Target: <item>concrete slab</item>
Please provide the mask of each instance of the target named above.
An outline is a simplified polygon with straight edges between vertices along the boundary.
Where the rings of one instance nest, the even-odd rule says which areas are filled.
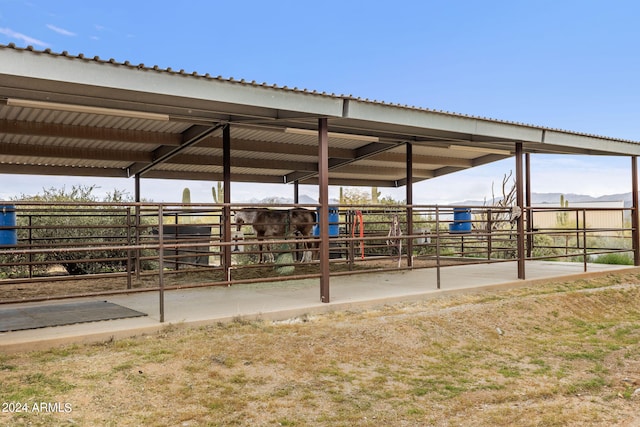
[[[149,316],[30,330],[0,333],[0,353],[45,349],[65,344],[97,342],[157,332],[168,326],[196,326],[230,321],[234,318],[280,320],[308,314],[350,309],[427,298],[453,292],[468,292],[494,288],[525,286],[542,280],[586,277],[614,271],[638,270],[634,267],[589,263],[586,274],[581,263],[529,261],[526,266],[527,280],[518,280],[516,262],[454,266],[441,269],[441,289],[437,288],[437,269],[421,269],[331,277],[331,303],[320,303],[319,281],[314,279],[169,291],[165,292],[165,323],[160,323],[159,296],[157,292],[141,293],[95,298],[93,300],[106,300],[147,314]],[[46,302],[16,305],[47,305]]]

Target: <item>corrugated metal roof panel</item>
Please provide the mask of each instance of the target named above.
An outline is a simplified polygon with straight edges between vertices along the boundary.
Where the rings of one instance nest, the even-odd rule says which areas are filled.
[[[269,84],[265,82],[259,83],[254,80],[249,82],[244,79],[239,80],[232,77],[212,76],[208,73],[203,74],[196,71],[188,72],[183,69],[177,71],[170,67],[164,69],[157,66],[150,66],[143,64],[133,64],[129,61],[119,62],[113,58],[103,59],[97,56],[89,57],[81,53],[73,55],[66,51],[59,53],[54,52],[50,49],[38,50],[31,46],[24,48],[16,46],[14,42],[7,45],[0,44],[0,49],[5,49],[28,52],[37,55],[50,55],[54,57],[64,57],[74,61],[88,62],[107,65],[119,68],[123,67],[133,70],[139,70],[171,75],[178,75],[190,78],[220,81],[248,87],[263,88],[275,91],[298,93],[338,99],[353,100],[363,103],[399,108],[409,110],[429,112],[449,116],[475,119],[488,122],[514,125],[549,130],[578,135],[637,143],[639,142],[565,130],[485,117],[432,109],[404,104],[392,103],[349,95],[321,92],[315,90],[292,88],[275,84]]]
[[[123,150],[135,152],[148,152],[150,148],[158,147],[158,145],[152,146],[148,144],[114,141],[72,139],[56,137],[15,135],[8,135],[3,138],[3,143],[27,146],[37,155],[38,151],[41,147],[50,147],[52,146],[64,148],[83,148],[89,150],[112,150],[114,151]]]
[[[99,160],[72,159],[48,157],[39,157],[39,158],[19,156],[3,156],[3,163],[8,164],[18,164],[43,166],[47,165],[56,166],[85,167],[110,168],[125,168],[130,164],[127,162],[107,161]]]
[[[180,133],[189,128],[192,124],[176,121],[161,121],[103,115],[52,110],[20,107],[11,107],[0,104],[0,119],[48,124],[58,124],[74,126],[87,126],[99,128],[104,128],[153,132]]]

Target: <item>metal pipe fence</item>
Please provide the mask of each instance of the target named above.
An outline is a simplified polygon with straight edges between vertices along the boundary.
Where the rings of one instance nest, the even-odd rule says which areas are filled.
[[[250,224],[237,224],[233,216],[224,218],[225,206],[233,212],[256,205],[236,204],[59,203],[10,202],[15,208],[15,224],[0,223],[0,233],[15,233],[15,242],[0,239],[0,303],[129,292],[158,291],[163,302],[162,292],[169,289],[289,280],[320,277],[318,217],[309,236],[302,236],[289,226],[285,234],[262,238]],[[329,209],[330,264],[332,275],[419,268],[438,268],[436,287],[440,287],[440,268],[452,265],[513,261],[518,259],[517,243],[519,238],[526,240],[526,259],[582,262],[586,271],[588,263],[611,255],[624,257],[632,253],[631,209],[527,207],[523,212],[509,208],[482,206],[388,205],[341,205]],[[260,205],[269,209],[305,208],[317,213],[319,205]],[[525,214],[526,232],[518,237],[515,219]],[[223,241],[225,226],[233,230],[230,241]],[[227,251],[231,254],[231,265],[225,262]]]

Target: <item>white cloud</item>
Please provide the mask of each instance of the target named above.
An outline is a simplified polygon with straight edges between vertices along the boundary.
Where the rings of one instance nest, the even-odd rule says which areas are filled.
[[[70,37],[76,36],[76,33],[74,33],[65,29],[55,26],[51,24],[47,24],[47,28],[59,34],[67,36],[72,36]]]
[[[2,34],[13,39],[16,39],[21,41],[28,45],[33,45],[45,47],[49,47],[49,44],[21,33],[14,31],[9,28],[0,28],[0,34]]]

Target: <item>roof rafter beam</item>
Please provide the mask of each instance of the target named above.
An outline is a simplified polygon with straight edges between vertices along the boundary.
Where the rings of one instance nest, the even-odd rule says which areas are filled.
[[[96,148],[68,147],[45,145],[38,145],[6,143],[0,143],[0,155],[43,158],[41,157],[64,159],[86,159],[106,161],[150,162],[151,160],[149,153],[141,151],[100,149]]]
[[[367,186],[390,187],[396,187],[396,181],[390,180],[379,179],[371,180],[355,179],[347,178],[329,178],[329,185],[354,186]],[[318,180],[317,176],[315,177],[311,177],[303,182],[301,180],[299,184],[310,185],[318,185]]]
[[[398,146],[400,144],[394,144],[378,142],[372,142],[354,150],[354,157],[350,159],[329,158],[329,170],[336,169],[365,158],[370,157]],[[283,181],[288,182],[303,181],[315,176],[319,172],[315,172],[310,174],[303,171],[295,171],[285,176]]]
[[[127,174],[125,169],[119,168],[79,167],[67,166],[49,165],[9,164],[0,164],[0,172],[8,174],[52,175],[65,176],[81,176],[94,177],[98,176],[103,177],[126,178]]]
[[[258,151],[256,148],[259,147],[259,151],[267,153],[301,155],[317,157],[317,146],[300,144],[284,143],[272,141],[249,140],[232,138],[232,151]],[[329,153],[330,157],[343,158],[351,159],[356,157],[355,150],[335,147],[329,147]],[[208,138],[199,145],[200,147],[217,148],[222,149],[222,137],[213,136]]]
[[[158,144],[176,146],[180,145],[181,141],[180,135],[160,132],[155,132],[131,130],[126,130],[111,128],[104,128],[89,126],[31,122],[0,119],[0,133],[19,135],[50,137],[52,135],[63,138],[87,140],[114,141],[119,141],[144,144]]]
[[[138,151],[94,149],[74,147],[64,147],[3,143],[0,147],[0,155],[27,157],[43,157],[61,159],[87,159],[107,161],[150,163],[152,159],[150,153]],[[178,154],[164,162],[170,164],[205,165],[222,165],[222,156],[187,154]],[[274,169],[274,164],[261,159],[234,157],[230,166],[259,169]],[[300,162],[285,160],[278,163],[278,169],[284,169],[310,171],[317,171],[317,164],[312,162]]]
[[[347,174],[362,175],[371,174],[373,168],[375,171],[375,176],[402,176],[406,175],[406,169],[397,167],[382,167],[372,168],[371,166],[349,165],[339,169],[339,174]],[[434,177],[434,170],[418,168],[413,168],[413,176],[421,178],[430,178]]]
[[[162,146],[155,150],[154,151],[152,156],[153,160],[147,164],[136,163],[127,168],[128,170],[129,176],[136,175],[142,175],[159,164],[164,162],[183,151],[185,149],[197,144],[217,130],[225,125],[221,123],[214,126],[207,126],[197,125],[190,127],[187,131],[183,132],[182,137],[183,140],[179,147]]]
[[[74,125],[31,122],[0,119],[0,134],[49,137],[53,135],[63,138],[82,140],[107,141],[112,141],[141,144],[149,144],[171,146],[180,146],[184,138],[180,135],[163,132],[158,132],[131,130]],[[233,139],[233,151],[256,151],[256,145],[260,145],[260,151],[270,153],[317,156],[317,147],[313,145],[294,144],[269,141],[263,141],[239,139]],[[355,158],[354,150],[335,147],[331,147],[329,156],[339,158]],[[222,138],[217,136],[208,136],[198,146],[222,149]]]
[[[508,158],[509,156],[493,154],[488,154],[488,155],[477,158],[472,161],[472,167],[478,166],[490,163]],[[448,165],[441,168],[437,169],[433,171],[433,177],[443,176],[445,175],[454,173],[465,169],[465,167],[461,167],[454,165]]]
[[[153,169],[145,174],[145,178],[177,179],[184,180],[222,181],[224,177],[223,172],[188,172],[178,171],[156,170]],[[272,175],[250,174],[242,174],[240,175],[234,176],[233,182],[271,183],[282,184],[282,180],[281,176]]]
[[[317,172],[317,163],[311,162],[300,162],[287,160],[277,161],[267,161],[263,159],[238,157],[231,157],[231,167],[262,169],[278,169],[301,170],[312,172]],[[223,165],[223,156],[202,155],[190,154],[178,154],[164,163],[169,164],[207,165]]]
[[[433,156],[415,154],[412,156],[414,163],[419,164],[446,165],[451,166],[469,167],[473,167],[473,161],[470,159],[464,159],[451,157]],[[384,152],[371,157],[370,160],[389,162],[401,162],[406,163],[406,153],[388,152]]]

